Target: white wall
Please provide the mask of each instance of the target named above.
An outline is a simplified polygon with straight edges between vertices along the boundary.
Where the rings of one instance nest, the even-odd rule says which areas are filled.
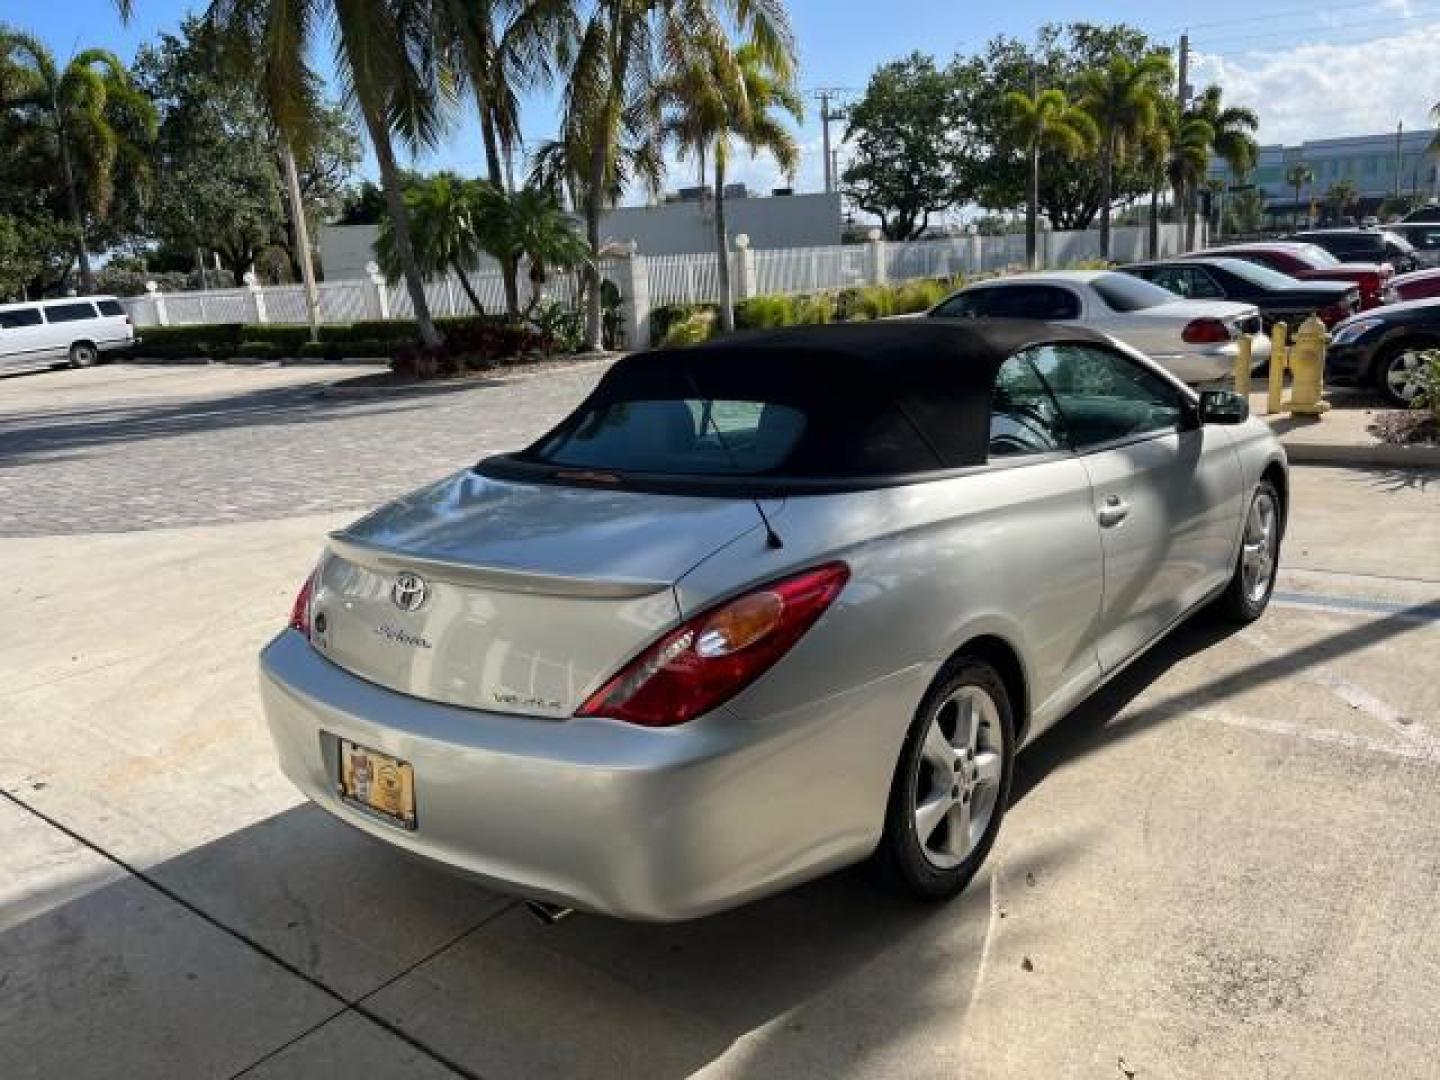
[[[725,200],[729,236],[746,233],[755,250],[839,245],[841,233],[841,209],[839,193]],[[699,202],[675,202],[652,207],[620,207],[605,213],[600,223],[603,241],[618,243],[635,242],[643,255],[668,255],[706,253],[714,250],[713,204]],[[331,281],[363,277],[365,264],[372,260],[376,227],[362,226],[322,226],[318,239],[324,276]],[[494,262],[482,259],[481,270],[496,270]]]

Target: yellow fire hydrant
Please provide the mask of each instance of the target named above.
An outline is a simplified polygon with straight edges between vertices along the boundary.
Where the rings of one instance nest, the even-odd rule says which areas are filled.
[[[1327,334],[1323,323],[1312,314],[1299,328],[1293,345],[1289,350],[1288,362],[1293,374],[1288,410],[1293,415],[1320,415],[1330,409],[1330,403],[1322,398],[1325,354]]]
[[[1251,371],[1253,359],[1253,338],[1247,334],[1241,336],[1237,344],[1237,349],[1234,370],[1233,374],[1236,394],[1247,398],[1251,390]]]

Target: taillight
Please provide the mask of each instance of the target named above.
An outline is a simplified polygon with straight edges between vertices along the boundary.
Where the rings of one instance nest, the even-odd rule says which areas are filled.
[[[1227,342],[1232,339],[1231,329],[1221,320],[1207,317],[1193,320],[1187,324],[1182,332],[1182,338],[1186,343],[1203,344]]]
[[[313,597],[316,573],[312,572],[306,579],[295,599],[292,608],[288,626],[309,638],[311,631],[311,604]]]
[[[665,727],[683,724],[729,700],[767,671],[799,640],[836,598],[850,576],[845,563],[830,563],[760,587],[695,616],[659,639],[611,678],[577,710],[576,717],[607,717],[649,727]]]

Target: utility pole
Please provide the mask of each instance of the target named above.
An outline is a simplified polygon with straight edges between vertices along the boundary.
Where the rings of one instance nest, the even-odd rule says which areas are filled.
[[[1403,166],[1402,151],[1403,120],[1397,122],[1395,150],[1395,173],[1393,197],[1398,204],[1401,191],[1401,174]]]
[[[1181,33],[1179,44],[1178,57],[1178,69],[1177,100],[1182,112],[1188,106],[1191,94],[1191,88],[1188,83],[1189,57],[1190,47],[1188,33]]]
[[[831,121],[844,119],[845,113],[843,109],[831,110],[831,100],[843,92],[840,88],[828,87],[814,90],[814,97],[820,101],[820,117],[822,124],[822,145],[824,176],[824,189],[827,194],[835,189],[838,179],[835,156],[832,152],[830,129]]]

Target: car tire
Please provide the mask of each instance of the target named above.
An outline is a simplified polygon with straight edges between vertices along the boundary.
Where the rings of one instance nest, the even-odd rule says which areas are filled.
[[[69,348],[69,365],[74,368],[86,368],[94,366],[99,360],[99,352],[95,345],[88,342],[76,342]]]
[[[922,900],[944,900],[961,892],[981,867],[995,840],[1008,803],[1015,752],[1015,725],[1010,696],[994,667],[974,657],[959,656],[947,664],[924,697],[909,728],[897,764],[887,808],[885,831],[874,859],[889,880]]]
[[[1268,480],[1261,480],[1247,508],[1240,549],[1232,577],[1215,605],[1217,612],[1230,622],[1246,624],[1257,620],[1267,607],[1275,585],[1285,521],[1285,510],[1274,484]]]
[[[1397,342],[1386,347],[1376,359],[1374,375],[1376,385],[1384,397],[1391,403],[1403,408],[1410,407],[1419,391],[1419,372],[1424,363],[1423,353],[1437,347],[1435,343],[1415,340]]]

